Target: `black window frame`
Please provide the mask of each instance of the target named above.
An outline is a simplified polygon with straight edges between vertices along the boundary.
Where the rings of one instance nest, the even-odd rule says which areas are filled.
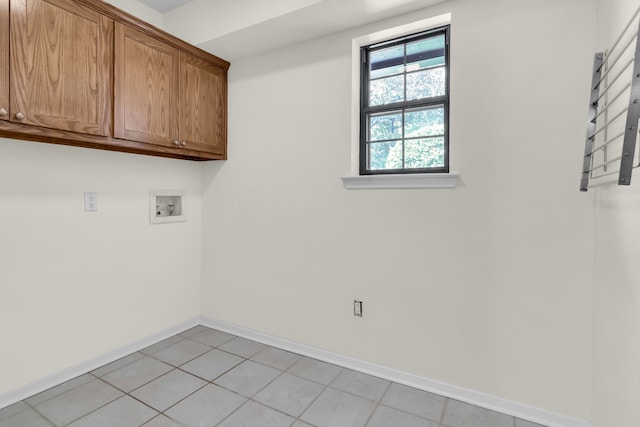
[[[443,26],[416,33],[361,47],[360,106],[360,114],[359,171],[360,175],[426,174],[431,173],[449,173],[449,136],[450,76],[450,25]],[[403,154],[403,169],[368,169],[368,119],[370,115],[380,113],[441,105],[444,110],[444,166],[440,167],[420,168],[404,168],[404,151]],[[444,35],[445,43],[444,49],[445,69],[445,94],[441,96],[398,102],[375,106],[369,106],[369,90],[370,86],[369,69],[369,57],[371,52],[395,46],[401,45],[436,36],[440,34]],[[405,142],[404,133],[402,137],[403,145]],[[406,64],[406,54],[404,58]]]

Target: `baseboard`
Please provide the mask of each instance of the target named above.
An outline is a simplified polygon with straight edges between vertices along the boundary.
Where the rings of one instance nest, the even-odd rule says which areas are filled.
[[[586,421],[557,414],[517,402],[415,375],[409,373],[363,361],[271,335],[230,323],[208,317],[203,315],[200,323],[205,326],[213,328],[282,349],[375,376],[450,398],[516,417],[525,420],[551,427],[591,427],[591,423]]]
[[[77,364],[12,391],[0,394],[0,409],[22,400],[81,375],[94,370],[102,366],[149,346],[201,323],[201,317],[195,317],[141,339],[137,340],[119,348],[87,361]]]
[[[95,358],[75,365],[12,391],[0,395],[0,409],[60,384],[183,331],[199,324],[282,349],[399,383],[516,417],[525,420],[551,427],[592,427],[589,422],[557,414],[524,404],[453,385],[367,362],[275,336],[205,316],[199,316],[126,345]]]

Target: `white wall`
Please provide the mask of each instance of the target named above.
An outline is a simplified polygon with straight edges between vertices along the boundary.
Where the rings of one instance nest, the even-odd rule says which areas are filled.
[[[274,0],[264,1],[246,0],[224,1],[213,2],[209,0],[194,0],[166,13],[164,19],[166,30],[187,41],[196,45],[246,28],[319,2],[321,0]]]
[[[636,219],[640,203],[635,188],[599,195],[596,240],[614,251],[598,249],[597,300],[593,300],[593,195],[577,192],[590,64],[593,48],[594,2],[577,0],[452,0],[444,5],[233,63],[230,71],[229,116],[229,161],[204,164],[4,139],[0,139],[0,321],[3,344],[0,354],[0,395],[65,368],[97,356],[200,313],[335,352],[582,419],[591,419],[594,397],[596,426],[626,426],[639,415],[633,405],[638,395],[638,289],[629,268],[638,254],[632,238],[640,233]],[[452,11],[452,167],[463,179],[456,190],[346,191],[339,180],[350,167],[351,39],[367,33]],[[148,189],[175,188],[187,190],[188,223],[148,225]],[[146,8],[110,1],[161,27],[163,17]],[[82,212],[82,192],[98,191],[99,212]],[[359,320],[350,314],[354,297],[365,301],[365,317]],[[596,381],[593,385],[593,306],[596,310]],[[626,19],[629,0],[616,1],[618,21]]]
[[[638,264],[640,257],[640,177],[636,170],[630,187],[608,186],[595,189],[596,250],[595,340],[594,427],[637,427],[640,417],[640,364],[640,283]],[[598,0],[599,31],[597,43],[598,51],[610,47],[639,6],[636,0]]]
[[[46,144],[0,138],[0,334],[2,341],[0,356],[0,396],[84,362],[196,316],[201,312],[201,165],[193,162]],[[189,222],[153,226],[149,224],[149,189],[185,189]],[[159,25],[162,17],[137,2],[128,1],[126,6],[140,17]],[[83,212],[83,194],[86,190],[98,192],[98,212],[88,213]]]
[[[198,163],[5,139],[0,139],[0,328],[2,340],[0,355],[0,395],[175,325],[199,314],[201,285],[201,171]],[[187,223],[149,225],[149,189],[186,189]],[[83,212],[83,194],[86,190],[98,192],[98,212]]]
[[[371,362],[585,420],[591,419],[593,331],[593,218],[591,197],[577,192],[593,43],[594,3],[577,0],[485,0],[455,0],[427,10],[232,63],[229,73],[229,161],[205,164],[203,185],[204,275],[204,314],[265,332]],[[340,178],[350,170],[351,39],[362,34],[452,11],[452,167],[463,179],[456,190],[344,190]],[[364,318],[352,317],[352,299],[364,299]]]

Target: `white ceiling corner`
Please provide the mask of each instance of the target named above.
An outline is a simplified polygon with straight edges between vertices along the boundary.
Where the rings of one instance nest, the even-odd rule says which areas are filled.
[[[140,2],[145,4],[155,10],[161,13],[165,13],[176,8],[192,1],[193,0],[139,0]]]
[[[426,8],[448,0],[138,0],[163,14],[163,29],[213,54],[230,61],[356,27]]]

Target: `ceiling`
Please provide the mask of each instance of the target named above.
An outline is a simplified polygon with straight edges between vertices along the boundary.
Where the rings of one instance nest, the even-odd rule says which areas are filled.
[[[167,12],[192,1],[193,0],[138,0],[145,4],[158,12],[163,13]]]
[[[139,0],[163,14],[164,29],[169,32],[211,53],[231,61],[278,48],[422,9],[447,0]]]

